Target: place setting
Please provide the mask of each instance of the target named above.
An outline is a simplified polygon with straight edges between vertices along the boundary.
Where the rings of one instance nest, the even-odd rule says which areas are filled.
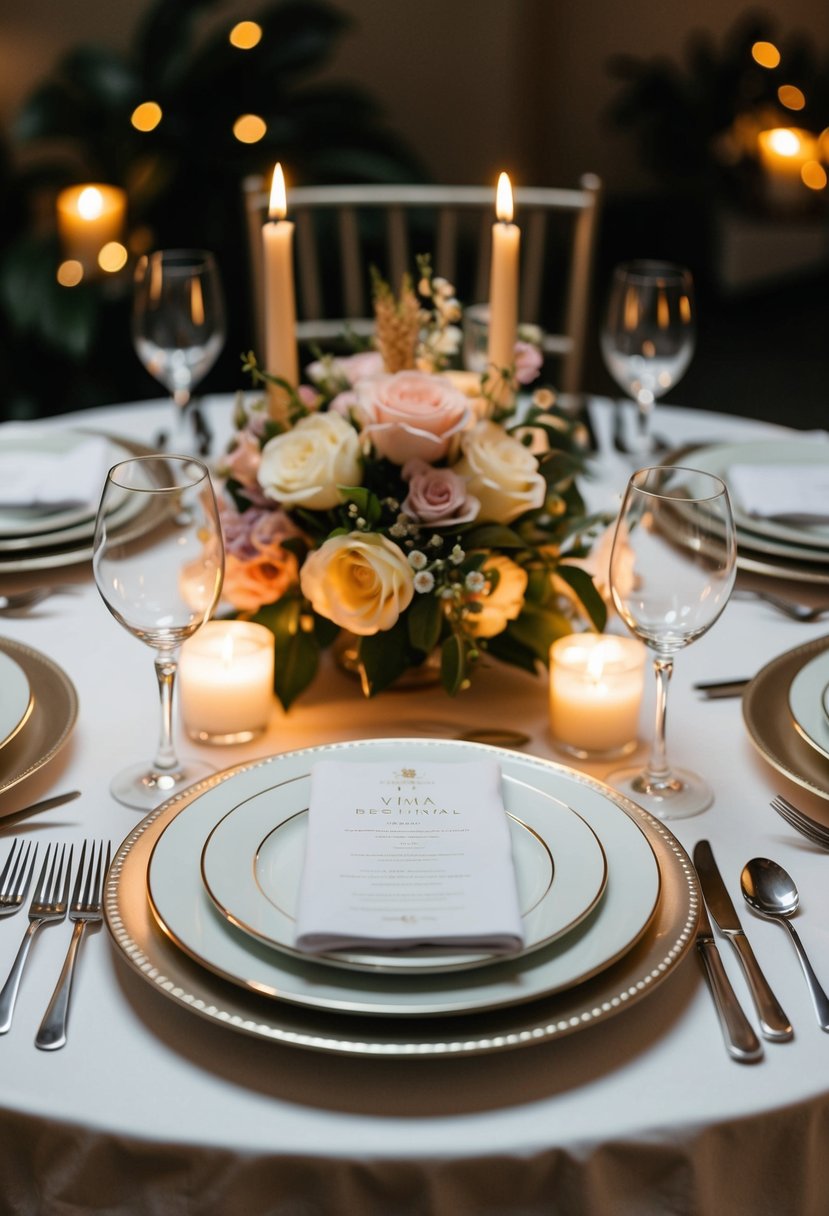
[[[100,494],[108,469],[119,460],[149,451],[142,444],[83,429],[59,430],[21,423],[4,425],[0,466],[3,489],[0,493],[0,576],[53,569],[90,561],[92,544]],[[128,535],[152,525],[141,503],[121,499],[111,501],[112,525]]]

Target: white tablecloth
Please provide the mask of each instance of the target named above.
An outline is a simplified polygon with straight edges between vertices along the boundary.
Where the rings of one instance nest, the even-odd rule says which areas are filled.
[[[11,1032],[0,1041],[0,1207],[8,1212],[275,1213],[609,1213],[824,1213],[829,1189],[829,1038],[817,1026],[794,954],[781,928],[740,911],[759,958],[796,1029],[793,1042],[767,1045],[762,1063],[744,1067],[729,1060],[694,951],[661,987],[625,1013],[558,1041],[510,1052],[445,1061],[397,1062],[324,1056],[272,1045],[203,1021],[167,1000],[131,971],[101,931],[83,943],[66,1049],[52,1054],[36,1051],[32,1040],[68,943],[69,925],[45,929],[34,944]],[[755,753],[743,725],[739,699],[705,702],[690,688],[695,679],[749,676],[777,654],[826,632],[826,625],[792,624],[758,602],[734,599],[711,632],[678,657],[669,703],[669,750],[673,760],[704,771],[717,791],[712,809],[671,826],[686,849],[708,836],[733,895],[741,866],[751,855],[772,855],[789,868],[802,891],[800,929],[819,976],[829,986],[829,857],[793,834],[767,806],[778,790],[809,808],[814,798],[786,781]],[[66,671],[79,691],[80,715],[70,743],[46,769],[0,798],[0,814],[62,789],[79,788],[83,797],[16,830],[44,840],[107,834],[118,843],[141,817],[113,801],[107,789],[113,771],[154,751],[158,712],[151,653],[117,626],[98,597],[87,566],[58,571],[54,580],[75,582],[75,593],[50,600],[26,617],[0,619],[0,634],[44,651]],[[547,727],[546,682],[500,667],[480,672],[471,691],[452,702],[437,690],[395,694],[367,704],[347,676],[331,669],[287,716],[276,710],[267,735],[248,746],[212,751],[181,741],[182,753],[203,753],[221,767],[274,752],[346,738],[452,731],[459,724],[520,724],[532,737],[528,752],[557,759]],[[655,428],[675,440],[772,434],[774,429],[732,418],[662,407]],[[148,438],[167,420],[166,405],[156,402],[49,420],[52,426],[92,425],[130,438]],[[616,502],[630,471],[621,458],[604,449],[589,493],[596,502]],[[0,972],[10,965],[26,921],[21,915],[0,924]],[[754,1014],[737,960],[722,941],[723,961],[749,1011]],[[216,430],[227,432],[231,403],[219,397],[206,404]],[[0,592],[49,579],[46,573],[0,579]],[[607,406],[593,406],[597,432],[607,439]],[[640,726],[643,740],[651,736],[651,689]],[[780,585],[816,602],[825,591]],[[15,829],[0,829],[0,857]]]

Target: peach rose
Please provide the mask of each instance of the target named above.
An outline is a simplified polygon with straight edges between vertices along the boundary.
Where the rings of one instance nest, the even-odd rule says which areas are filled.
[[[536,459],[521,443],[506,433],[500,425],[491,421],[482,421],[461,437],[462,457],[455,466],[455,470],[466,478],[470,492],[481,501],[480,519],[494,522],[509,523],[528,510],[540,508],[544,502],[546,494],[546,483],[539,471]]]
[[[379,534],[353,532],[331,537],[307,557],[300,572],[300,587],[316,612],[356,635],[367,636],[392,628],[403,611],[410,605],[414,594],[413,571],[400,547]]]
[[[290,430],[274,437],[263,447],[258,473],[259,483],[267,497],[287,506],[301,506],[313,509],[328,509],[345,501],[338,487],[359,485],[362,479],[359,438],[353,427],[337,413],[324,413],[304,417]]]
[[[502,632],[510,620],[517,618],[523,607],[528,580],[527,572],[506,556],[494,555],[486,560],[481,570],[482,574],[497,573],[498,578],[495,586],[490,590],[470,597],[482,605],[481,612],[467,614],[466,623],[471,633],[476,637],[489,638]]]
[[[415,457],[433,463],[446,456],[454,439],[469,423],[471,417],[469,404],[463,395],[443,377],[414,371],[403,371],[391,376],[381,376],[355,385],[359,403],[358,415],[363,426],[363,435],[371,440],[379,454],[400,465]]]
[[[230,553],[226,553],[222,597],[238,611],[255,612],[263,606],[278,600],[297,579],[298,568],[295,556],[280,546],[276,546],[271,550],[258,553],[250,559],[241,559]]]

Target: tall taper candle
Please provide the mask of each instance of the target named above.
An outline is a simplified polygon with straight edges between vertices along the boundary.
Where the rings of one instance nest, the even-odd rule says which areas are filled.
[[[265,301],[266,370],[283,379],[295,388],[299,379],[296,331],[296,314],[293,260],[293,223],[285,219],[287,208],[285,184],[281,166],[278,162],[274,169],[270,199],[269,219],[263,226]],[[269,389],[270,411],[272,418],[285,420],[287,395],[280,387],[271,385]]]
[[[496,222],[493,226],[490,289],[490,307],[488,357],[491,373],[497,377],[514,366],[518,318],[518,297],[520,229],[513,221],[513,199],[510,181],[506,173],[500,173],[496,196]],[[510,405],[513,395],[510,379],[496,385],[496,398],[501,405]]]

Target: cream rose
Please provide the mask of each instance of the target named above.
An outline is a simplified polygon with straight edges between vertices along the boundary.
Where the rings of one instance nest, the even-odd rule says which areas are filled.
[[[469,492],[481,501],[479,519],[502,523],[509,523],[528,510],[539,508],[543,505],[546,493],[546,484],[534,456],[518,441],[506,433],[500,425],[491,421],[482,421],[464,434],[461,441],[462,457],[454,467],[467,480]]]
[[[302,506],[313,509],[328,509],[344,501],[338,486],[353,486],[361,483],[362,473],[359,438],[353,427],[337,413],[323,413],[302,418],[292,429],[271,439],[263,448],[257,476],[260,485],[267,496],[286,506]]]
[[[528,580],[527,572],[506,556],[494,555],[486,560],[480,572],[484,575],[495,572],[498,576],[496,584],[491,590],[471,597],[482,605],[481,612],[469,613],[466,619],[470,631],[475,637],[489,638],[501,633],[509,621],[517,618],[523,607]]]
[[[363,427],[363,435],[371,441],[380,455],[400,465],[413,458],[420,458],[432,464],[446,456],[454,439],[469,423],[471,416],[468,400],[442,376],[412,371],[403,371],[391,376],[382,376],[358,383],[355,387],[359,404],[357,414]]]
[[[405,555],[399,547],[379,534],[353,532],[348,534],[331,537],[307,557],[300,572],[300,587],[316,612],[355,634],[364,636],[391,629],[414,596],[413,573]]]

